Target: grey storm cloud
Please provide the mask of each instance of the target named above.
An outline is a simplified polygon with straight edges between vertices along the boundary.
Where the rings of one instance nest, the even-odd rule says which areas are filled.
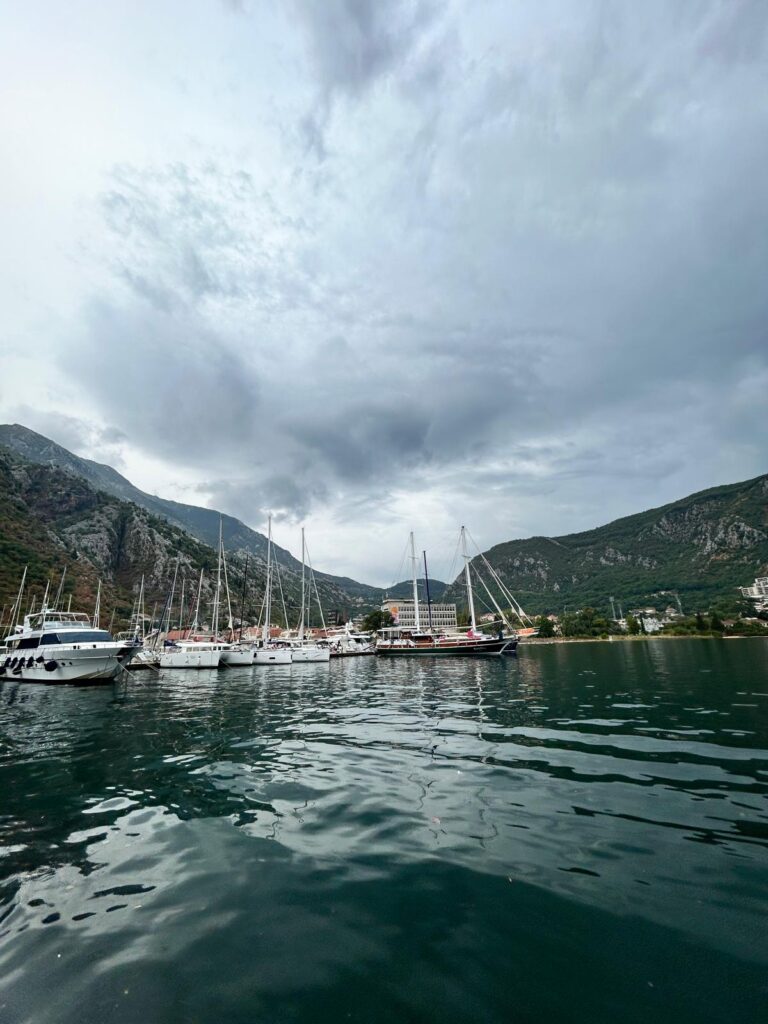
[[[420,36],[427,30],[437,14],[438,5],[422,0],[405,3],[400,0],[378,0],[374,2],[360,2],[356,0],[328,0],[320,4],[307,0],[295,0],[294,9],[305,30],[313,65],[322,90],[326,94],[337,92],[359,95],[378,78],[399,69],[408,59]]]
[[[111,304],[103,300],[94,301],[85,312],[85,328],[74,354],[78,360],[80,380],[97,399],[105,418],[148,449],[184,465],[206,465],[230,461],[227,438],[254,438],[260,409],[258,379],[235,351],[227,351],[219,339],[200,319],[177,308],[172,314],[138,298],[134,303]]]
[[[98,202],[106,270],[59,362],[64,373],[78,355],[79,377],[110,424],[137,445],[198,471],[212,500],[256,522],[267,508],[298,518],[318,508],[385,510],[399,493],[444,495],[462,507],[487,495],[497,506],[558,490],[561,499],[540,511],[537,531],[564,529],[563,515],[596,521],[607,481],[614,481],[625,511],[660,497],[660,481],[670,480],[668,498],[735,473],[757,471],[766,446],[768,198],[767,12],[766,4],[490,3],[474,7],[398,2],[297,2],[281,24],[293,40],[297,81],[270,81],[293,121],[280,127],[277,165],[222,145],[163,164],[151,161],[115,166]],[[231,5],[245,33],[257,20],[249,5]],[[710,451],[709,476],[703,480],[699,451]]]
[[[409,76],[404,70],[414,50],[436,21],[439,9],[437,3],[420,0],[405,3],[400,0],[379,0],[375,2],[359,2],[355,0],[329,0],[320,4],[307,0],[295,0],[293,8],[306,37],[309,56],[316,77],[317,94],[311,107],[301,119],[300,126],[307,150],[323,161],[327,156],[326,133],[334,102],[342,97],[359,98],[379,79],[396,74],[405,85]],[[421,78],[423,82],[437,64],[422,60]]]

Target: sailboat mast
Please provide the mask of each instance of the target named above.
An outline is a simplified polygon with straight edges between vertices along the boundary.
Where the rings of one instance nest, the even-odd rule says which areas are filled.
[[[67,567],[65,564],[62,574],[53,607],[53,610],[58,610],[59,602],[63,596],[63,589],[67,571]]]
[[[240,630],[239,638],[242,643],[244,617],[244,606],[246,593],[247,579],[248,573],[249,553],[246,551],[246,557],[243,580],[240,610]]]
[[[197,631],[199,618],[199,610],[200,604],[204,570],[201,569],[196,601],[195,608],[194,619],[191,630],[193,632]]]
[[[303,641],[305,630],[305,606],[306,602],[305,581],[305,532],[302,526],[301,533],[302,566],[301,585],[301,614],[299,626],[299,639]]]
[[[410,541],[412,568],[412,577],[415,624],[416,633],[420,632],[420,621],[418,595],[417,570],[417,560],[415,552],[414,535],[413,531],[410,532]]]
[[[221,584],[222,535],[222,520],[220,516],[219,542],[217,566],[217,576],[214,600],[212,629],[214,640],[218,635],[220,598]]]
[[[465,564],[465,576],[469,609],[470,615],[471,627],[473,634],[476,630],[476,621],[473,594],[470,570],[470,558],[467,551],[466,534],[464,525],[461,528],[461,538],[462,554]]]
[[[13,632],[18,614],[20,613],[27,574],[28,565],[25,565],[18,593],[10,614],[9,625],[9,634]],[[45,599],[41,610],[45,611]],[[48,589],[46,586],[46,598]]]
[[[429,588],[429,581],[427,565],[426,551],[424,549],[423,553],[424,569],[426,595],[427,601],[428,615],[429,627],[431,633],[433,629],[430,591]]]
[[[271,610],[271,552],[272,544],[271,513],[268,518],[268,534],[267,557],[266,587],[265,594],[265,620],[263,634],[263,642],[265,646],[269,642]]]
[[[100,610],[101,588],[101,581],[99,578],[98,582],[93,621],[93,629],[100,629]]]
[[[143,644],[145,633],[144,598],[144,575],[142,574],[139,593],[137,600],[136,607],[137,611],[135,629],[135,634],[139,635],[139,621],[141,624],[141,639]]]
[[[228,628],[230,636],[230,640],[234,642],[234,623],[233,621],[231,595],[229,585],[225,551],[222,545],[222,561],[224,584],[227,600]]]
[[[165,624],[165,630],[166,634],[171,630],[171,622],[172,608],[179,567],[180,557],[177,557],[171,589],[168,601],[167,614],[164,618]]]

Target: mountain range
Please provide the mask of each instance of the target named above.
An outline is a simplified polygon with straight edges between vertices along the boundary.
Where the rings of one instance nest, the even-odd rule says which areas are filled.
[[[714,601],[739,597],[737,587],[750,584],[756,576],[768,574],[768,474],[747,481],[704,490],[655,509],[625,517],[595,529],[559,537],[536,537],[497,544],[484,555],[525,608],[533,612],[559,612],[591,606],[608,612],[611,596],[626,609],[647,605],[666,607],[679,597],[686,612],[707,609]]]
[[[98,578],[104,580],[106,605],[127,616],[142,574],[146,580],[148,602],[163,602],[177,561],[190,586],[202,567],[210,578],[215,566],[220,518],[234,592],[241,595],[246,557],[249,565],[245,601],[246,613],[257,617],[265,576],[266,538],[237,519],[213,510],[167,500],[140,490],[111,467],[78,456],[45,437],[19,424],[0,426],[0,601],[10,603],[24,565],[29,564],[30,585],[41,590],[47,578],[68,566],[67,588],[83,608],[93,596]],[[712,488],[655,509],[632,515],[589,531],[554,538],[536,537],[497,544],[484,555],[528,612],[537,613],[591,605],[608,611],[611,596],[624,606],[671,603],[676,593],[688,610],[705,608],[716,599],[737,596],[737,587],[768,571],[768,475],[748,481]],[[341,617],[378,606],[384,595],[383,589],[315,570],[317,586],[324,609]],[[299,601],[301,563],[287,550],[274,546],[289,619],[294,615]],[[432,597],[466,602],[460,577],[450,585],[431,580]],[[407,597],[411,584],[406,581],[387,591],[391,597]],[[481,587],[477,595],[479,610],[485,610]],[[204,597],[210,600],[210,582],[204,586]],[[472,563],[481,568],[479,555]]]
[[[257,619],[265,583],[267,538],[238,520],[214,510],[174,502],[143,492],[111,467],[79,457],[49,439],[21,425],[0,425],[0,601],[9,606],[25,565],[29,565],[28,584],[42,593],[47,578],[69,567],[65,589],[82,608],[94,599],[98,579],[104,581],[104,607],[116,609],[118,619],[128,617],[142,575],[145,579],[147,609],[164,603],[178,558],[180,578],[188,579],[188,595],[201,569],[205,570],[203,604],[211,602],[220,519],[236,606],[243,597],[248,617]],[[386,592],[354,580],[313,571],[318,595],[326,616],[340,620],[378,606]],[[276,621],[282,621],[281,607],[284,599],[289,621],[297,621],[301,587],[301,563],[288,551],[273,544],[273,554],[280,566]],[[388,590],[392,596],[407,596],[411,582],[403,582]],[[434,591],[437,597],[445,585],[435,580]]]

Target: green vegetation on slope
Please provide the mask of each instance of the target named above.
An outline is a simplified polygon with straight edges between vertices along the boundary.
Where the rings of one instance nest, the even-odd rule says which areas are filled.
[[[594,607],[603,615],[609,614],[612,595],[625,609],[648,604],[661,608],[674,603],[673,593],[678,593],[685,610],[706,609],[719,598],[738,596],[735,588],[768,571],[768,475],[748,481],[706,490],[658,508],[624,518],[593,530],[555,538],[537,537],[498,544],[484,554],[529,613],[562,612],[566,608]],[[453,585],[454,597],[461,601],[459,579]],[[479,558],[474,562],[482,572]]]

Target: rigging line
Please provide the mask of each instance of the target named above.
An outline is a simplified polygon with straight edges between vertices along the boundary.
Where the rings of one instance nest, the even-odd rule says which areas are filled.
[[[285,628],[289,628],[286,605],[283,591],[282,582],[280,571],[279,562],[275,558],[275,568],[280,596],[282,605]]]
[[[460,533],[456,542],[453,556],[447,576],[444,578],[443,582],[447,584],[448,588],[452,586],[455,578],[456,568],[460,545]]]
[[[17,622],[17,618],[20,612],[27,575],[28,567],[25,564],[19,589],[10,614],[8,629],[8,635],[10,636]],[[46,586],[45,596],[41,607],[44,612],[45,609],[45,601],[47,597],[48,590],[48,586]]]
[[[257,625],[257,630],[260,630],[262,626],[262,617],[264,613],[265,609],[266,597],[266,590],[265,590],[260,607]]]
[[[232,613],[232,609],[227,567],[225,552],[222,545],[222,560],[225,589],[227,598],[228,620],[228,626],[230,633],[230,638],[234,643],[234,625]]]
[[[64,583],[66,578],[67,570],[67,565],[65,564],[60,581],[55,600],[53,607],[53,610],[58,610],[59,601],[63,596],[63,591]]]
[[[480,557],[498,586],[503,597],[510,602],[511,609],[520,617],[521,621],[526,618],[530,625],[534,625],[532,621],[491,564],[480,549],[473,537],[470,535],[470,539],[477,550]]]
[[[242,638],[244,619],[244,614],[247,578],[248,572],[249,552],[246,550],[246,555],[241,598],[240,607],[240,642],[242,642]]]
[[[509,629],[514,632],[514,629],[495,600],[487,586],[483,577],[479,575],[475,567],[475,576],[485,589],[494,605],[497,612],[501,617],[502,621],[506,624]]]
[[[310,589],[313,585],[320,614],[322,631],[325,632],[326,628],[325,619],[313,568],[308,548],[305,543],[305,550],[307,562],[309,570]]]
[[[511,609],[517,614],[522,622],[525,618],[531,626],[533,624],[531,618],[525,611],[520,603],[512,593],[484,556],[481,556],[499,587],[502,593],[510,603]]]
[[[404,578],[404,570],[406,558],[408,557],[409,541],[406,541],[397,571],[397,577],[387,589],[388,591],[394,589]]]

